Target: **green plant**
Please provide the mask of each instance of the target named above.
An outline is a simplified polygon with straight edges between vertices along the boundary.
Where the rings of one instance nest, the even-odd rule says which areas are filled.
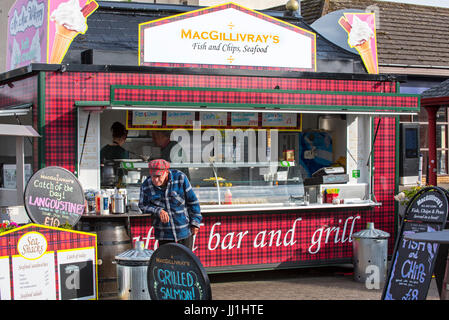
[[[394,199],[400,203],[402,205],[408,205],[409,201],[422,189],[426,187],[430,187],[431,186],[418,185],[402,190],[400,193],[394,196]]]
[[[59,228],[72,230],[73,228],[73,226],[67,222],[65,223],[64,224],[59,226]]]

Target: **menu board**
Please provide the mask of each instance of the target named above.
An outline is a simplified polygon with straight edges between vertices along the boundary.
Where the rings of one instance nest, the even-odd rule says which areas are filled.
[[[204,126],[225,127],[227,126],[228,113],[226,112],[201,112],[200,115],[201,125]]]
[[[53,270],[55,269],[54,254],[51,252],[43,255],[39,258],[35,260],[29,260],[20,256],[12,258],[13,271],[14,296],[14,300],[56,300],[56,281]]]
[[[205,270],[197,256],[189,249],[181,244],[173,243],[162,245],[152,254],[148,268],[147,277],[149,292],[152,300],[210,300],[212,297],[210,283],[209,279]]]
[[[395,246],[391,268],[388,275],[382,298],[385,300],[425,300],[431,281],[439,246],[437,243],[408,240],[404,238],[404,234],[439,231],[443,229],[447,219],[448,201],[444,190],[437,187],[429,187],[424,189],[413,198],[407,209],[401,231]]]
[[[262,113],[262,127],[290,127],[292,128],[297,127],[297,114],[293,113]]]
[[[30,179],[25,189],[25,208],[31,220],[36,223],[44,225],[57,227],[66,223],[68,223],[73,226],[78,222],[85,209],[85,199],[83,190],[77,178],[69,171],[63,168],[54,166],[50,166],[39,170]]]
[[[0,257],[0,300],[10,300],[11,298],[10,282],[11,282],[10,278],[9,257],[7,256],[5,257]]]
[[[59,290],[61,296],[61,300],[78,299],[94,299],[96,294],[95,289],[95,279],[94,270],[95,252],[94,248],[86,248],[82,249],[77,249],[61,250],[57,252],[58,268]]]
[[[167,111],[167,115],[166,124],[168,126],[191,126],[193,125],[193,121],[195,121],[195,112],[187,111]]]
[[[0,243],[7,244],[0,246],[0,300],[42,300],[97,299],[97,266],[96,261],[97,251],[96,246],[97,238],[95,234],[43,226],[35,224],[29,224],[0,234]]]
[[[200,111],[134,111],[128,110],[127,115],[126,128],[129,130],[154,130],[180,128],[184,128],[188,130],[193,130],[193,125],[195,121],[199,121],[204,130],[212,128],[227,128],[231,129],[240,128],[248,128],[257,130],[268,129],[276,129],[290,131],[302,131],[301,123],[302,119],[301,114],[296,113],[260,112],[252,112]]]
[[[158,126],[162,125],[162,111],[132,111],[132,124],[137,126],[146,125],[153,125]]]
[[[257,127],[258,125],[258,113],[246,112],[241,112],[239,113],[232,113],[231,116],[231,126],[236,127]]]

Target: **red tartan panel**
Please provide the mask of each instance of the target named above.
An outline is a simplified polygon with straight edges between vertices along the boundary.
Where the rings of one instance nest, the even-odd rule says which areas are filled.
[[[57,165],[74,172],[76,159],[76,124],[75,120],[76,114],[75,101],[110,101],[110,85],[168,86],[179,87],[240,88],[272,89],[277,86],[281,89],[296,90],[367,92],[382,92],[391,93],[396,91],[395,82],[365,81],[317,79],[300,79],[224,76],[215,76],[127,73],[55,73],[46,73],[45,95],[46,101],[45,106],[46,110],[45,129],[45,166]]]
[[[206,267],[223,267],[241,265],[271,264],[292,263],[297,265],[314,264],[326,264],[329,260],[352,259],[353,251],[350,234],[366,228],[366,222],[374,222],[375,228],[390,233],[389,244],[389,254],[391,254],[394,246],[394,204],[395,176],[395,117],[383,117],[381,121],[375,145],[374,156],[374,187],[376,199],[382,206],[364,210],[356,209],[303,211],[287,213],[262,214],[227,216],[209,216],[204,213],[204,225],[195,241],[195,253]],[[151,227],[151,219],[142,217],[131,220],[131,232],[134,240],[140,239],[146,241],[147,248],[154,249],[156,245]],[[269,245],[271,238],[270,231],[276,231],[280,230],[282,245],[276,246],[277,237],[273,238],[273,245]],[[254,240],[261,244],[265,233],[266,247],[254,247]],[[243,235],[240,248],[238,248],[239,240],[239,234]],[[374,123],[374,131],[377,126],[378,117]],[[284,245],[284,239],[287,244],[292,243],[291,245]]]
[[[366,228],[366,222],[374,222],[377,228],[383,229],[390,223],[381,215],[375,214],[372,209],[345,209],[336,210],[324,210],[306,211],[247,214],[243,213],[233,216],[210,216],[204,214],[203,225],[195,239],[194,248],[194,253],[198,256],[205,267],[222,267],[243,265],[272,264],[278,264],[287,263],[295,265],[304,265],[312,263],[324,264],[328,261],[346,259],[350,261],[353,254],[351,234]],[[157,246],[149,217],[131,219],[131,231],[133,240],[143,240],[149,249],[154,250]]]
[[[339,94],[323,94],[318,92],[310,93],[294,93],[286,92],[272,93],[274,92],[229,91],[225,89],[222,91],[210,91],[198,90],[194,88],[188,89],[145,88],[114,88],[114,104],[145,101],[146,102],[169,102],[173,104],[180,103],[189,103],[198,105],[203,104],[221,104],[219,103],[232,104],[235,106],[255,105],[274,106],[322,106],[331,108],[335,106],[356,107],[377,107],[377,109],[402,108],[400,107],[418,108],[418,97],[373,95],[365,94],[361,95]]]
[[[382,203],[382,207],[365,210],[322,211],[271,214],[228,216],[205,216],[204,225],[195,245],[199,248],[195,251],[206,267],[247,264],[291,262],[299,264],[315,261],[319,264],[334,259],[350,259],[352,255],[352,246],[350,241],[335,240],[335,233],[342,232],[346,220],[355,221],[354,232],[364,229],[367,222],[374,222],[376,228],[389,232],[393,236],[394,222],[394,205],[393,201],[395,156],[395,125],[394,118],[383,118],[378,134],[374,155],[375,165],[375,190],[377,201]],[[55,165],[62,166],[73,172],[76,158],[76,138],[74,101],[108,101],[110,97],[110,85],[166,86],[179,87],[244,88],[271,89],[278,85],[281,89],[297,90],[394,92],[395,87],[394,83],[359,81],[307,79],[296,79],[245,77],[139,74],[97,73],[48,73],[46,85],[46,166]],[[265,246],[255,250],[251,246],[257,235],[262,238],[262,231],[279,230],[284,237],[293,226],[294,221],[299,218],[302,220],[296,222],[294,244],[285,248],[278,246]],[[238,232],[249,231],[242,239],[241,248],[207,250],[208,245],[213,249],[213,243],[209,243],[213,225],[223,240],[231,245],[231,237],[237,238]],[[133,237],[146,237],[151,227],[149,218],[135,218],[131,220]],[[320,228],[324,228],[319,252],[310,253],[313,236],[318,237]],[[329,230],[330,235],[326,243],[324,231]],[[390,236],[390,248],[393,240]],[[154,241],[150,240],[150,248]]]
[[[32,103],[35,107],[37,106],[38,84],[37,76],[34,76],[15,81],[11,81],[9,84],[0,86],[0,110],[4,107],[18,105],[28,103]]]
[[[395,170],[396,162],[395,147],[396,141],[395,137],[396,125],[395,118],[391,117],[380,118],[381,123],[378,131],[373,155],[374,159],[374,189],[377,202],[381,202],[383,206],[374,208],[375,215],[382,216],[384,222],[382,226],[375,225],[376,228],[390,233],[389,244],[389,252],[391,255],[394,244],[394,237],[395,233],[394,226],[395,200],[394,202],[395,182]],[[377,126],[379,118],[375,118],[373,135]]]
[[[10,233],[4,234],[0,234],[0,256],[8,256],[18,255],[17,246],[9,245],[12,243],[17,243],[20,238],[25,234],[31,232],[37,232],[45,236],[47,240],[47,251],[53,251],[70,249],[92,247],[96,247],[96,234],[87,234],[60,229],[50,228],[43,226],[31,224]]]

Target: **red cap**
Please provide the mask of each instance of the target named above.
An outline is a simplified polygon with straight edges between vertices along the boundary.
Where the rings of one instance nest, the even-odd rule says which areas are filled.
[[[157,159],[149,162],[149,174],[152,175],[161,175],[167,170],[170,168],[170,163],[167,161],[163,159]]]

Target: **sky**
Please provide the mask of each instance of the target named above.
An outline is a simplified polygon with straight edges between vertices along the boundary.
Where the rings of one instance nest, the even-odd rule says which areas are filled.
[[[425,5],[442,7],[449,8],[449,0],[377,0],[380,1],[387,1],[392,2],[407,3],[412,4]]]

